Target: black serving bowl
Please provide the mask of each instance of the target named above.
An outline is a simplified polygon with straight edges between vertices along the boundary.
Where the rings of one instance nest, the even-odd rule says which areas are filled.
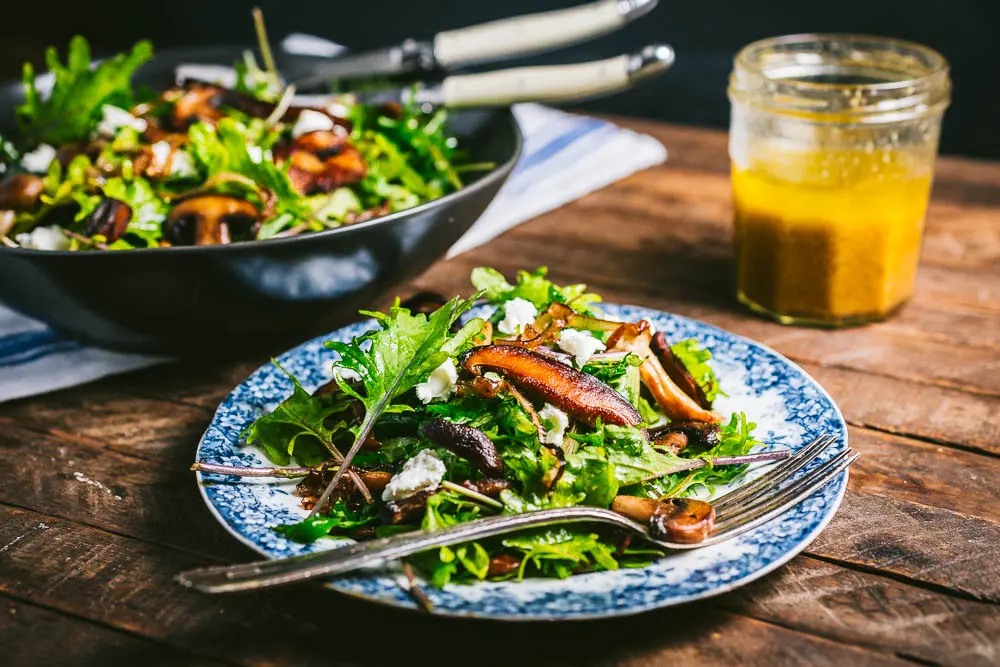
[[[482,214],[512,170],[520,153],[523,138],[509,109],[452,111],[448,126],[472,162],[492,162],[498,166],[456,192],[414,208],[363,223],[300,236],[219,246],[154,248],[122,251],[56,252],[0,247],[0,301],[68,336],[93,345],[120,350],[174,354],[219,352],[256,347],[318,334],[355,318],[357,309],[369,306],[393,287],[420,274],[439,258]],[[136,74],[136,82],[158,90],[172,85],[176,66],[182,63],[231,64],[242,51],[238,47],[169,51],[159,55]],[[0,134],[13,136],[14,108],[22,98],[20,83],[0,87]]]

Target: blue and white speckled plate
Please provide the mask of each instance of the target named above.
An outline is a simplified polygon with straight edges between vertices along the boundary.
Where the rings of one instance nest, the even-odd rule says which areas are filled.
[[[426,589],[438,614],[512,620],[545,619],[584,619],[630,614],[720,594],[765,575],[801,552],[830,521],[842,499],[847,483],[847,471],[838,479],[789,512],[759,528],[720,545],[673,554],[648,567],[578,575],[565,580],[532,579],[521,582],[491,582]],[[797,448],[826,432],[839,438],[810,468],[847,447],[846,423],[830,396],[798,366],[759,344],[694,320],[640,307],[603,304],[607,317],[625,321],[647,318],[672,341],[695,337],[711,351],[715,368],[728,398],[718,398],[715,407],[723,414],[742,410],[757,426],[756,437],[773,445]],[[276,558],[337,546],[333,539],[306,546],[291,542],[275,534],[271,527],[299,520],[305,516],[291,482],[251,481],[217,475],[199,475],[200,489],[211,511],[234,536],[266,557]],[[257,417],[271,410],[292,391],[291,381],[271,364],[257,370],[224,400],[199,445],[198,460],[239,465],[263,465],[265,460],[253,449],[239,445],[239,434]],[[328,381],[335,354],[322,345],[326,340],[348,340],[370,328],[371,322],[361,322],[300,345],[280,357],[278,361],[310,390]],[[388,567],[330,580],[327,585],[337,591],[396,606],[416,608],[401,584],[398,567]]]

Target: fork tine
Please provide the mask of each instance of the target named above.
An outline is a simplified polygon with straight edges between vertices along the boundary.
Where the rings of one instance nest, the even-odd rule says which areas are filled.
[[[782,482],[818,456],[835,438],[831,435],[827,434],[818,437],[795,454],[756,479],[712,501],[718,513],[731,505],[738,503],[768,487],[772,487]]]
[[[847,450],[824,463],[810,474],[797,480],[778,493],[771,494],[743,510],[716,522],[716,535],[730,536],[744,532],[757,525],[785,511],[803,500],[830,481],[859,458],[860,454]]]

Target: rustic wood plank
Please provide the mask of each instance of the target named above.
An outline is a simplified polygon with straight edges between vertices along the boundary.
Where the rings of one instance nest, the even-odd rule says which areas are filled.
[[[869,568],[963,593],[973,598],[993,602],[1000,602],[1000,563],[987,555],[1000,552],[1000,524],[955,512],[891,498],[880,488],[875,492],[849,491],[835,519],[809,548],[808,553]]]
[[[151,667],[219,667],[225,663],[203,658],[160,643],[137,637],[20,601],[0,596],[0,651],[5,667],[36,667],[41,664],[50,667],[80,667],[94,665],[108,667],[141,665]]]
[[[719,599],[724,607],[758,618],[864,646],[892,651],[899,655],[928,663],[963,665],[996,665],[1000,658],[1000,606],[959,599],[868,573],[848,570],[839,566],[805,557],[796,559],[770,576]]]
[[[12,595],[30,597],[43,604],[198,653],[247,665],[309,665],[344,664],[358,660],[380,664],[413,664],[415,647],[425,645],[428,637],[448,638],[433,643],[435,664],[467,663],[473,655],[477,665],[573,665],[722,664],[881,665],[905,664],[893,656],[848,646],[718,610],[703,603],[629,618],[560,626],[558,641],[552,641],[550,624],[517,624],[504,627],[504,642],[496,641],[496,625],[422,616],[361,603],[310,586],[231,597],[207,597],[174,584],[171,574],[199,562],[187,555],[40,514],[0,506],[0,543],[21,537],[1,558],[0,590]],[[627,643],[609,642],[607,637],[623,637]],[[44,519],[48,530],[32,529]]]

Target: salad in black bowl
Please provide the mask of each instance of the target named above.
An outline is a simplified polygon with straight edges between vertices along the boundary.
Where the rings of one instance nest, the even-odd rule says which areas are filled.
[[[421,273],[446,252],[485,210],[516,164],[522,138],[509,108],[450,111],[407,105],[369,106],[345,97],[301,101],[283,87],[277,72],[296,63],[286,54],[276,68],[258,68],[242,49],[225,47],[152,53],[147,43],[93,66],[84,40],[76,38],[64,64],[53,49],[47,58],[51,73],[38,76],[28,68],[23,81],[0,86],[0,126],[4,171],[0,188],[0,302],[88,344],[127,351],[218,356],[247,348],[273,348],[344,324],[394,286]],[[203,71],[235,71],[231,85],[220,85],[217,77],[177,80],[194,63]]]

